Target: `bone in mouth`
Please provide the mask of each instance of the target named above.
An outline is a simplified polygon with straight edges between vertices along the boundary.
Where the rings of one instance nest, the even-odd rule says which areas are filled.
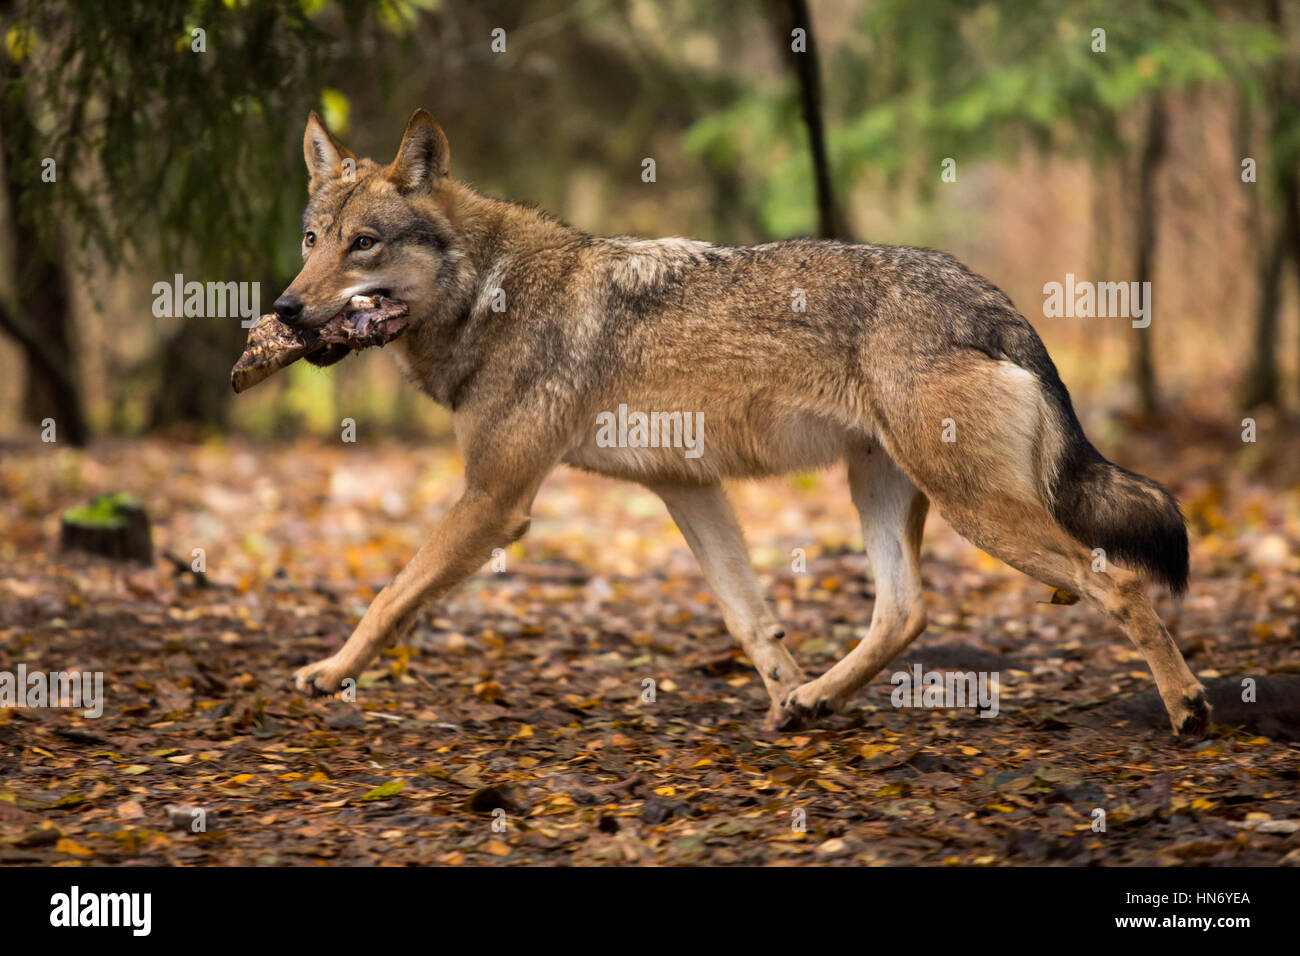
[[[285,325],[273,314],[262,315],[250,330],[245,351],[232,370],[231,383],[237,393],[250,388],[301,358],[332,345],[342,345],[353,350],[385,345],[401,335],[407,327],[408,306],[384,296],[354,296],[343,311],[318,328],[298,330]]]

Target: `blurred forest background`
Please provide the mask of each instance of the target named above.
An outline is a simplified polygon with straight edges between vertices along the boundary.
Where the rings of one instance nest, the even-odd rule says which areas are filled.
[[[161,429],[178,436],[335,432],[343,414],[402,435],[444,432],[446,415],[401,383],[394,362],[376,351],[322,372],[301,362],[236,403],[227,376],[246,335],[237,318],[154,318],[152,285],[181,272],[187,280],[261,282],[262,312],[298,271],[302,125],[311,107],[359,154],[389,160],[412,108],[426,106],[449,133],[454,173],[491,194],[536,203],[589,232],[692,236],[730,244],[812,234],[943,248],[1002,287],[1040,331],[1094,432],[1150,418],[1203,416],[1234,429],[1246,409],[1271,421],[1300,402],[1297,278],[1300,274],[1300,8],[1280,0],[1133,0],[1129,3],[931,0],[661,0],[162,0],[146,3],[0,1],[3,167],[0,233],[0,440],[39,442],[41,420],[56,418],[61,443]],[[1044,318],[1043,285],[1070,274],[1093,281],[1152,281],[1155,319],[1141,331],[1122,318]],[[656,183],[641,181],[643,158],[656,159]],[[955,160],[955,182],[941,179],[945,159]],[[505,52],[491,48],[496,28],[505,30]]]
[[[1300,643],[1300,3],[1268,0],[0,0],[0,665],[104,673],[110,697],[100,720],[58,708],[0,708],[0,863],[865,863],[1300,864]],[[846,713],[793,738],[755,732],[767,701],[662,504],[649,490],[561,468],[538,496],[529,535],[432,608],[359,679],[359,702],[304,699],[289,679],[296,668],[335,651],[458,495],[463,471],[444,413],[402,381],[392,356],[374,348],[324,370],[300,362],[236,399],[229,375],[247,336],[239,318],[155,318],[156,282],[260,283],[263,312],[300,269],[304,121],[315,108],[353,151],[388,162],[418,106],[434,113],[450,138],[452,172],[488,193],[538,205],[592,233],[691,236],[729,244],[814,234],[945,249],[1004,289],[1045,339],[1092,441],[1113,460],[1165,482],[1180,499],[1192,536],[1192,590],[1161,614],[1215,707],[1215,736],[1197,749],[1176,747],[1142,655],[1085,604],[1072,605],[960,539],[933,510],[923,557],[930,625],[894,665],[1003,674],[1000,721],[955,708],[896,708],[887,666]],[[870,631],[858,520],[839,467],[729,489],[787,644],[810,674],[824,671]],[[1045,316],[1045,284],[1150,281],[1153,321]],[[129,496],[152,523],[153,559],[119,563],[77,550]],[[180,795],[223,821],[207,834],[174,828]],[[646,675],[658,681],[659,710],[641,700]],[[486,814],[505,807],[514,823],[501,835]],[[791,831],[791,808],[807,809],[808,833]],[[358,442],[339,441],[342,419],[355,419]]]

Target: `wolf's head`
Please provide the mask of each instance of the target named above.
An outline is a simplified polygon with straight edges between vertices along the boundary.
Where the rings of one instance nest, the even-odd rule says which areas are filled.
[[[354,155],[331,134],[314,111],[309,116],[304,137],[304,154],[310,178],[309,199],[302,216],[302,270],[274,304],[275,315],[285,324],[302,329],[319,327],[344,310],[352,295],[382,294],[407,304],[412,327],[426,319],[438,308],[441,287],[455,285],[461,251],[449,211],[450,196],[449,147],[442,129],[422,108],[412,115],[395,159],[386,166]],[[321,350],[310,358],[318,364],[330,364],[348,353],[343,345]]]

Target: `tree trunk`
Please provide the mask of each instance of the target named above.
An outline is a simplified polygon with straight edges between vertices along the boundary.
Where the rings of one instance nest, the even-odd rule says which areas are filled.
[[[1288,168],[1282,177],[1281,190],[1281,199],[1283,206],[1283,219],[1279,243],[1288,246],[1291,254],[1298,289],[1300,289],[1300,177],[1294,168]],[[1276,338],[1272,344],[1276,348]]]
[[[808,136],[815,183],[819,235],[825,238],[850,239],[851,235],[845,217],[835,201],[825,140],[821,93],[820,69],[807,0],[772,0],[773,16],[777,31],[777,42],[799,84],[803,117]],[[806,52],[794,51],[792,33],[796,28],[804,30]]]
[[[69,285],[63,263],[64,249],[50,213],[33,209],[32,194],[35,190],[58,188],[56,183],[42,183],[40,167],[34,163],[38,133],[29,113],[25,95],[10,86],[18,77],[18,67],[0,53],[6,90],[0,100],[0,132],[3,136],[4,177],[15,251],[13,302],[0,307],[0,326],[19,343],[27,362],[22,411],[24,419],[38,425],[48,418],[55,420],[57,439],[79,446],[87,444],[89,433],[83,411],[76,357],[76,337],[70,309]]]
[[[1291,253],[1298,290],[1300,290],[1300,179],[1294,170],[1290,170],[1287,179],[1287,183],[1283,193],[1284,207],[1284,228]]]
[[[181,328],[163,344],[161,355],[162,379],[153,401],[149,421],[150,428],[164,428],[187,424],[224,428],[228,423],[229,402],[233,393],[230,386],[230,370],[240,355],[247,336],[238,318],[185,318]]]
[[[230,385],[230,371],[242,353],[249,334],[238,317],[191,317],[180,319],[181,328],[163,343],[161,355],[162,378],[150,411],[149,424],[152,429],[190,425],[223,429],[229,425],[230,405],[234,394]],[[283,287],[273,278],[262,277],[259,285],[260,313],[270,312],[270,305]]]
[[[1137,240],[1136,257],[1137,279],[1140,290],[1145,282],[1151,282],[1155,266],[1158,232],[1156,195],[1156,178],[1167,148],[1167,108],[1163,95],[1157,93],[1149,111],[1139,171],[1138,200],[1136,211]],[[1159,403],[1152,343],[1153,327],[1134,329],[1133,374],[1141,411],[1148,415],[1157,411]]]
[[[1270,92],[1268,165],[1270,186],[1256,185],[1252,189],[1265,189],[1268,195],[1275,196],[1281,204],[1282,218],[1260,258],[1256,316],[1252,359],[1243,388],[1242,401],[1246,410],[1260,406],[1280,407],[1282,399],[1277,354],[1282,277],[1287,248],[1291,247],[1300,268],[1300,210],[1297,198],[1297,177],[1283,145],[1287,138],[1293,107],[1289,106],[1286,60],[1282,58],[1272,67],[1266,83]],[[1279,2],[1271,0],[1267,5],[1270,21],[1280,36],[1284,35]],[[1257,199],[1253,204],[1257,217],[1262,204]]]
[[[1282,225],[1278,227],[1266,255],[1262,257],[1259,269],[1258,294],[1254,341],[1254,356],[1244,384],[1241,404],[1247,410],[1260,406],[1276,407],[1279,403],[1280,381],[1276,357],[1278,315],[1281,297],[1281,274],[1288,243],[1286,228]]]

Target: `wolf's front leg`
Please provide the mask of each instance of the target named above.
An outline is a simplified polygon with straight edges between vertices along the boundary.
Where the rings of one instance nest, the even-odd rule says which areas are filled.
[[[470,489],[455,503],[413,559],[374,600],[356,629],[342,648],[332,656],[299,669],[293,677],[299,691],[332,695],[346,678],[356,678],[377,653],[409,626],[419,609],[471,575],[489,559],[493,549],[517,540],[527,532],[533,487],[525,495]]]

